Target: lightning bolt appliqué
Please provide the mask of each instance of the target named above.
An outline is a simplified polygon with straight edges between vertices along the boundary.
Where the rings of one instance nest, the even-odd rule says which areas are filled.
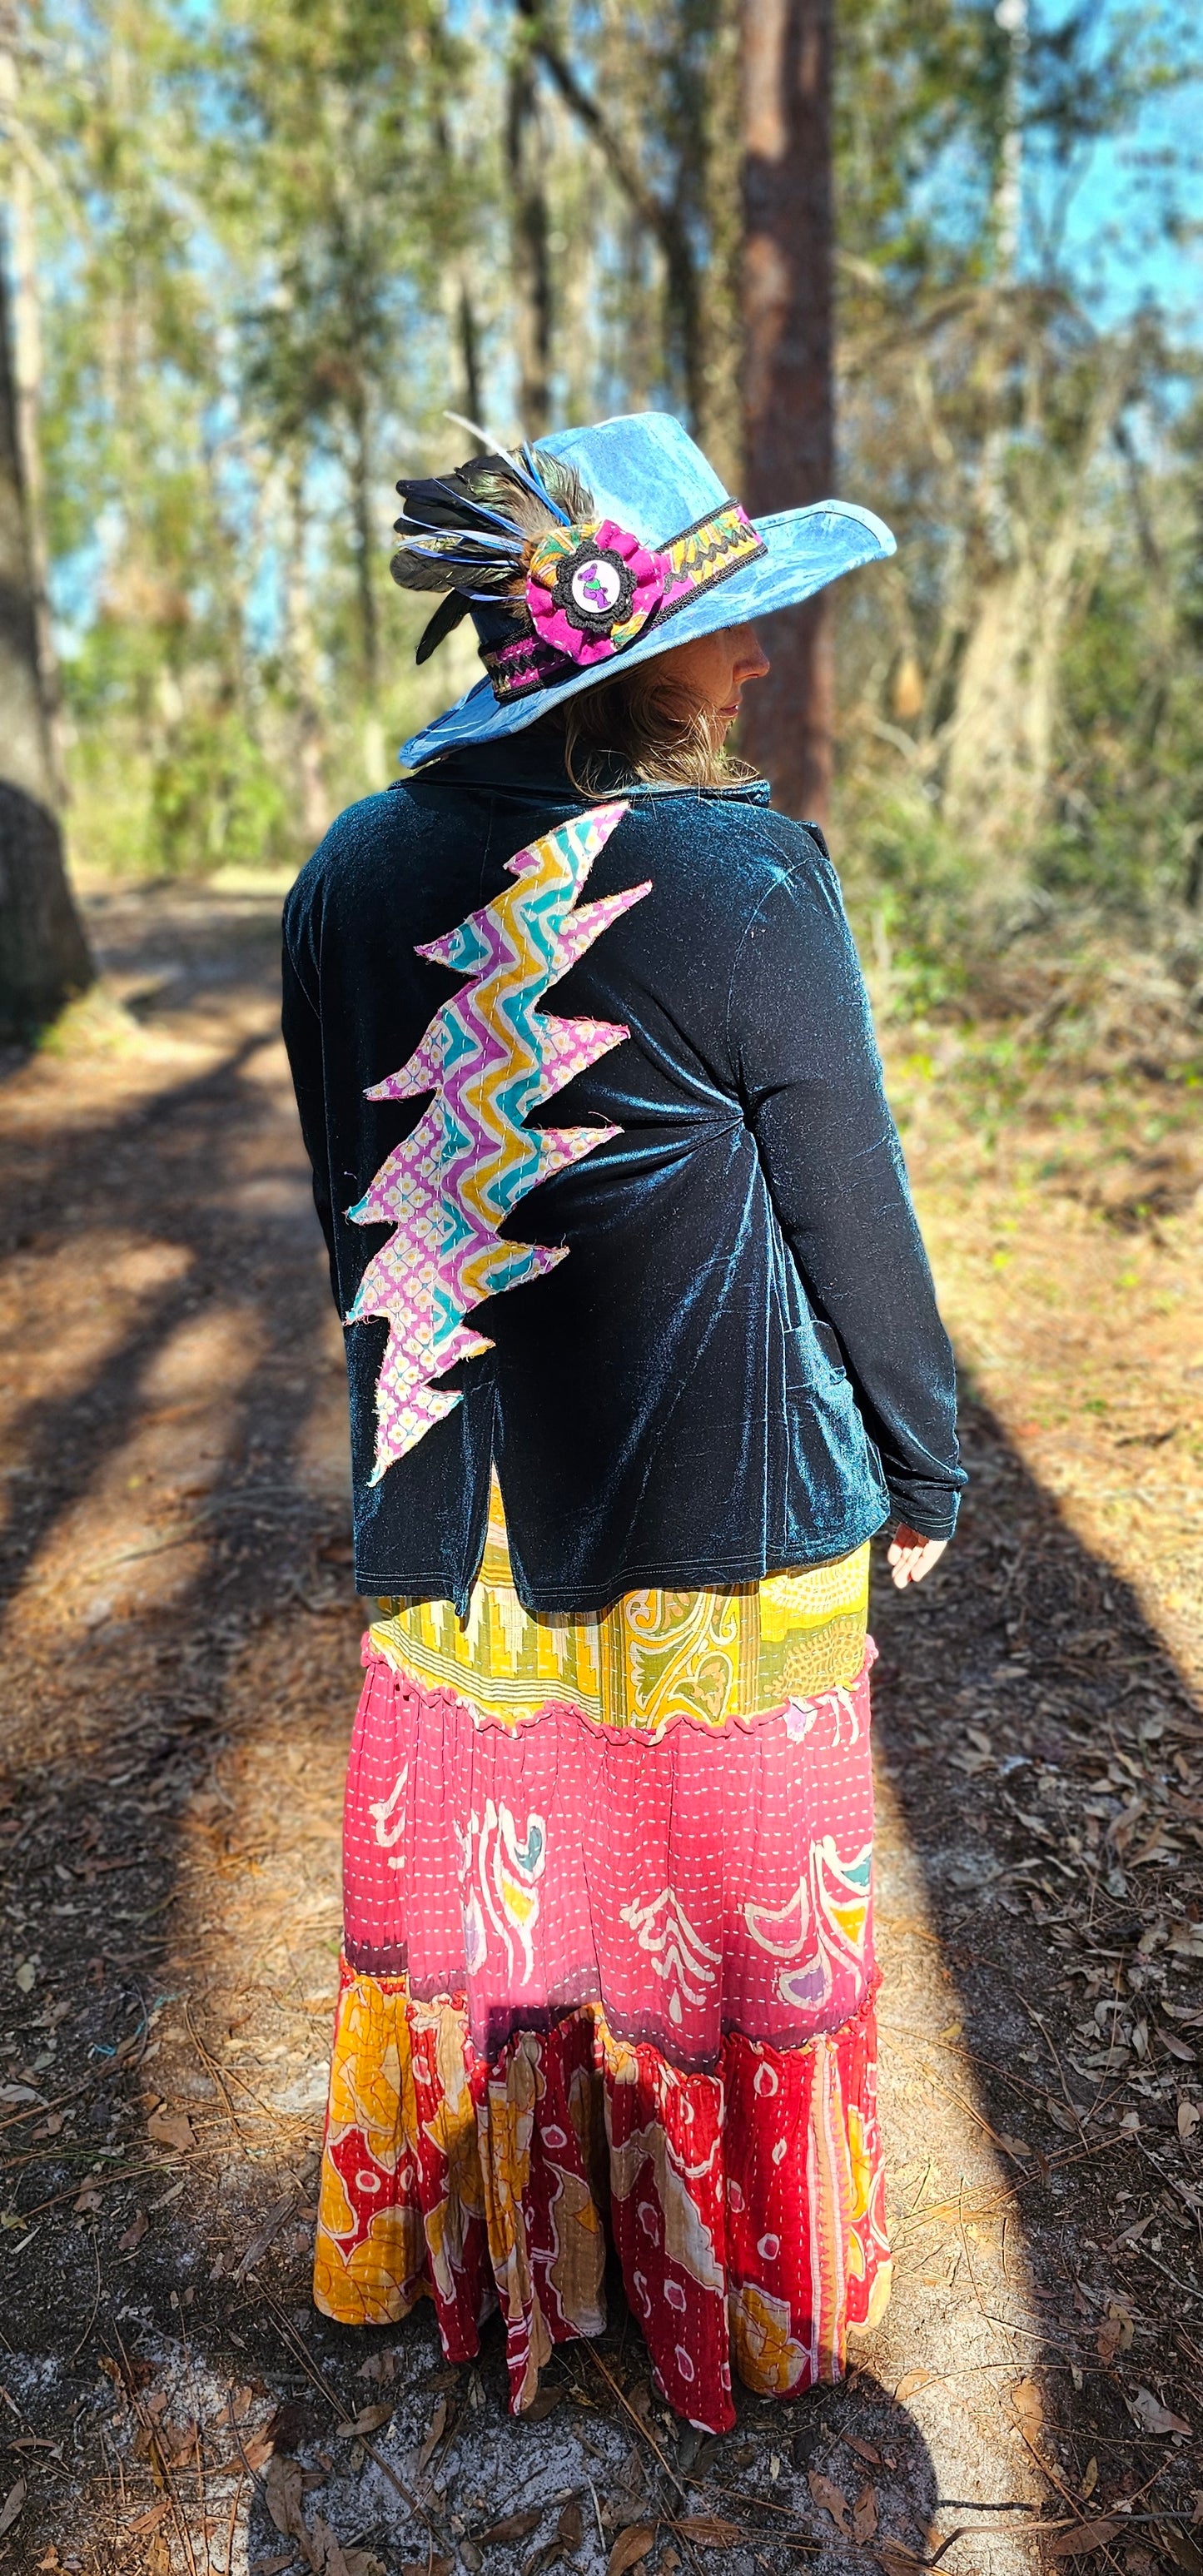
[[[539,1013],[537,1003],[613,921],[650,891],[649,882],[574,910],[594,860],[629,807],[621,802],[595,808],[537,839],[506,862],[516,883],[445,936],[415,952],[467,976],[466,988],[439,1010],[407,1064],[365,1094],[370,1099],[432,1098],[412,1133],[391,1153],[348,1218],[357,1224],[391,1226],[390,1238],[370,1259],[347,1323],[382,1317],[390,1329],[376,1389],[377,1434],[373,1484],[461,1401],[460,1395],[431,1383],[457,1362],[483,1353],[492,1343],[461,1319],[488,1297],[545,1274],[567,1256],[567,1249],[501,1240],[497,1229],[519,1200],[541,1180],[581,1159],[620,1131],[613,1125],[531,1130],[523,1123],[528,1113],[630,1035],[626,1025]]]

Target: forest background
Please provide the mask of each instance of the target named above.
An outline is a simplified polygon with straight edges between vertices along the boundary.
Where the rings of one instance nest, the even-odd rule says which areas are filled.
[[[677,410],[752,507],[810,496],[766,489],[747,448],[757,280],[749,265],[749,67],[781,0],[512,0],[43,0],[0,13],[12,329],[55,764],[76,868],[153,877],[296,867],[342,804],[395,775],[395,744],[478,674],[465,629],[419,673],[412,658],[425,607],[392,588],[387,569],[396,475],[453,462],[471,443],[447,409],[508,435],[652,404]],[[1203,402],[1191,214],[1200,45],[1189,8],[1092,0],[808,0],[803,13],[829,47],[833,239],[810,243],[817,308],[833,290],[835,488],[884,514],[900,537],[896,560],[840,590],[835,604],[834,835],[882,1006],[907,1016],[998,1006],[997,979],[1043,966],[1028,1011],[1062,1016],[1097,990],[1099,957],[1141,952],[1179,1079],[1194,1082],[1203,938]]]

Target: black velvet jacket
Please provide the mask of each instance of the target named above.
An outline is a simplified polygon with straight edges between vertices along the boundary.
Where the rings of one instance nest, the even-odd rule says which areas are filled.
[[[724,1586],[843,1555],[894,1513],[928,1536],[951,1535],[963,1479],[955,1435],[955,1377],[889,1111],[862,978],[832,867],[819,832],[775,814],[760,786],[707,792],[638,789],[589,876],[586,901],[651,880],[652,892],[613,922],[548,997],[556,1013],[625,1022],[631,1036],[544,1105],[538,1124],[615,1123],[623,1132],[524,1196],[502,1230],[518,1241],[570,1247],[551,1273],[490,1299],[473,1317],[496,1347],[446,1374],[464,1400],[373,1485],[374,1389],[387,1328],[378,1320],[348,1327],[357,1587],[467,1604],[483,1551],[490,1459],[499,1471],[517,1590],[531,1610],[598,1609],[629,1588]],[[297,880],[284,911],[284,1030],[339,1312],[345,1317],[383,1230],[347,1224],[345,1214],[426,1104],[363,1097],[406,1060],[461,977],[414,954],[503,890],[505,860],[584,804],[567,780],[557,739],[543,727],[455,757],[345,811]]]

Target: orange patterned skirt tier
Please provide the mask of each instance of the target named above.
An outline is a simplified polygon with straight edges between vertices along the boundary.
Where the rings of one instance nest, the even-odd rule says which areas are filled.
[[[733,2424],[732,2369],[758,2394],[788,2398],[843,2374],[848,2329],[873,2325],[889,2295],[871,2000],[838,2032],[786,2053],[730,2033],[712,2074],[681,2074],[656,2050],[615,2041],[598,2007],[585,2006],[543,2031],[518,2033],[491,2063],[474,2052],[462,2003],[413,2003],[402,1979],[359,1977],[343,1964],[317,2236],[315,2295],[320,2310],[346,2324],[394,2324],[430,2295],[447,2358],[464,2362],[478,2353],[481,2324],[498,2308],[504,2325],[513,2411],[529,2406],[556,2343],[604,2332],[606,2238],[617,2247],[629,2307],[642,2329],[661,2392],[678,2413],[714,2433]]]
[[[344,1845],[344,1948],[320,2199],[314,2295],[322,2311],[346,2323],[393,2323],[431,2295],[449,2359],[471,2356],[486,2316],[502,2312],[515,2410],[526,2408],[556,2342],[602,2331],[606,2240],[611,2241],[666,2401],[708,2431],[732,2423],[731,2368],[761,2393],[789,2396],[842,2372],[847,2331],[876,2321],[890,2278],[876,2112],[866,1554],[728,1593],[631,1593],[601,1618],[534,1620],[516,1601],[496,1499],[483,1573],[462,1629],[446,1604],[387,1604],[365,1642],[366,1676],[349,1764]]]

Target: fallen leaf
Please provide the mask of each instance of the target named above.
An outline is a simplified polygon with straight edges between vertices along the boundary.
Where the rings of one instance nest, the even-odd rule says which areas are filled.
[[[896,2402],[904,2403],[913,2395],[933,2383],[934,2375],[925,2369],[919,2368],[905,2374],[898,2384],[894,2392]]]
[[[840,2488],[820,2472],[810,2472],[807,2483],[815,2503],[829,2514],[844,2537],[851,2537],[847,2499]]]
[[[371,2355],[357,2370],[356,2377],[368,2383],[390,2384],[395,2374],[396,2357],[393,2351],[385,2347]]]
[[[523,2410],[521,2421],[525,2424],[536,2424],[545,2420],[563,2401],[567,2393],[563,2386],[550,2386],[538,2390],[529,2407]]]
[[[290,2190],[271,2210],[260,2228],[244,2251],[231,2277],[239,2282],[256,2266],[295,2207],[295,2194]]]
[[[1177,2565],[1185,2571],[1185,2576],[1203,2576],[1203,2552],[1185,2531],[1179,2531],[1171,2525],[1159,2526],[1158,2534],[1161,2546]]]
[[[1096,2335],[1096,2349],[1100,2360],[1107,2366],[1113,2361],[1117,2353],[1129,2349],[1133,2339],[1134,2327],[1132,2318],[1115,2309],[1098,2327]]]
[[[268,2513],[274,2527],[283,2537],[298,2537],[298,2527],[304,2529],[301,2516],[301,2471],[296,2459],[278,2450],[273,2455],[267,2468],[263,2493]]]
[[[297,2396],[286,2401],[275,2411],[265,2427],[260,2438],[280,2452],[291,2453],[321,2432],[327,2419],[312,2401]]]
[[[436,2556],[403,2563],[397,2570],[397,2576],[453,2576],[453,2560],[444,2556]]]
[[[321,2516],[315,2515],[312,2530],[312,2535],[324,2576],[351,2576],[347,2559],[337,2535]]]
[[[580,2549],[583,2539],[583,2518],[580,2504],[571,2499],[562,2509],[557,2524],[557,2539],[561,2548],[571,2554]]]
[[[26,2480],[19,2478],[9,2492],[0,2510],[0,2535],[7,2533],[14,2525],[22,2512],[28,2493],[28,2485]]]
[[[851,2531],[853,2540],[862,2545],[871,2542],[876,2535],[878,2512],[876,2493],[872,2483],[865,2483],[852,2508]]]
[[[1046,2544],[1049,2557],[1058,2558],[1087,2554],[1106,2545],[1123,2527],[1118,2518],[1107,2518],[1080,2524],[1073,2528],[1050,2535]]]
[[[452,2415],[448,2400],[444,2397],[438,2400],[417,2459],[417,2468],[420,2473],[427,2465],[434,2452],[446,2433]]]
[[[252,2472],[261,2469],[270,2457],[274,2446],[266,2430],[250,2435],[241,2447],[246,2468]]]
[[[1177,2128],[1180,2139],[1185,2141],[1190,2139],[1203,2115],[1198,2104],[1193,2101],[1183,2098],[1178,2101],[1177,2110]]]
[[[164,2499],[139,2516],[134,2522],[124,2527],[124,2536],[144,2536],[156,2531],[172,2510],[170,2499]]]
[[[1191,2428],[1186,2421],[1163,2406],[1150,2390],[1142,2387],[1138,2389],[1135,2398],[1126,2400],[1132,2417],[1150,2434],[1165,2435],[1176,2433],[1189,2434]]]
[[[1021,2432],[1030,2440],[1035,2440],[1040,2434],[1043,2424],[1043,2405],[1039,2390],[1031,2380],[1021,2379],[1006,2392],[1012,2413]]]
[[[1022,2161],[1030,2158],[1032,2153],[1030,2146],[1019,2137],[1003,2133],[998,2133],[998,2144],[1011,2156]]]
[[[390,2421],[394,2412],[394,2407],[391,2401],[366,2406],[354,2419],[342,2422],[337,2428],[337,2438],[342,2439],[370,2436]],[[424,2451],[420,2465],[424,2465],[429,2453]],[[441,2401],[445,2414],[447,2401]],[[442,2427],[435,2439],[441,2438]]]
[[[187,2152],[195,2149],[197,2142],[186,2113],[161,2107],[149,2116],[146,2126],[150,2142],[172,2148],[179,2152]]]
[[[83,2187],[73,2203],[73,2215],[84,2215],[98,2211],[102,2205],[102,2197],[98,2188],[90,2182]]]
[[[926,2562],[901,2543],[887,2538],[879,2543],[877,2553],[878,2562],[885,2571],[885,2576],[915,2576],[917,2571],[925,2566]]]
[[[118,2240],[118,2252],[125,2254],[131,2254],[137,2249],[148,2230],[149,2218],[145,2209],[140,2209]]]
[[[182,2429],[169,2436],[172,2446],[168,2463],[173,2469],[195,2463],[197,2444],[197,2427],[195,2421],[187,2420]]]
[[[677,2533],[698,2547],[730,2549],[738,2545],[745,2535],[739,2527],[717,2516],[703,2515],[686,2517],[673,2526]]]
[[[1097,2456],[1091,2455],[1081,2481],[1079,2492],[1083,2501],[1088,2500],[1098,2481],[1098,2465]]]
[[[535,2507],[511,2514],[484,2530],[476,2532],[473,2536],[478,2545],[484,2547],[519,2541],[530,2536],[543,2518],[544,2507]]]
[[[295,2568],[296,2550],[290,2549],[265,2557],[260,2557],[250,2563],[251,2576],[282,2576],[282,2570]]]
[[[617,2537],[607,2562],[606,2576],[626,2576],[626,2572],[645,2559],[654,2543],[655,2534],[652,2526],[641,2524],[630,2526]]]
[[[16,1968],[14,1981],[20,1991],[25,1994],[31,1992],[37,1977],[37,1968],[33,1960],[27,1959]]]
[[[871,2445],[860,2438],[846,2433],[843,2437],[847,2445],[859,2458],[873,2466],[880,2466],[884,2464],[882,2455]]]

